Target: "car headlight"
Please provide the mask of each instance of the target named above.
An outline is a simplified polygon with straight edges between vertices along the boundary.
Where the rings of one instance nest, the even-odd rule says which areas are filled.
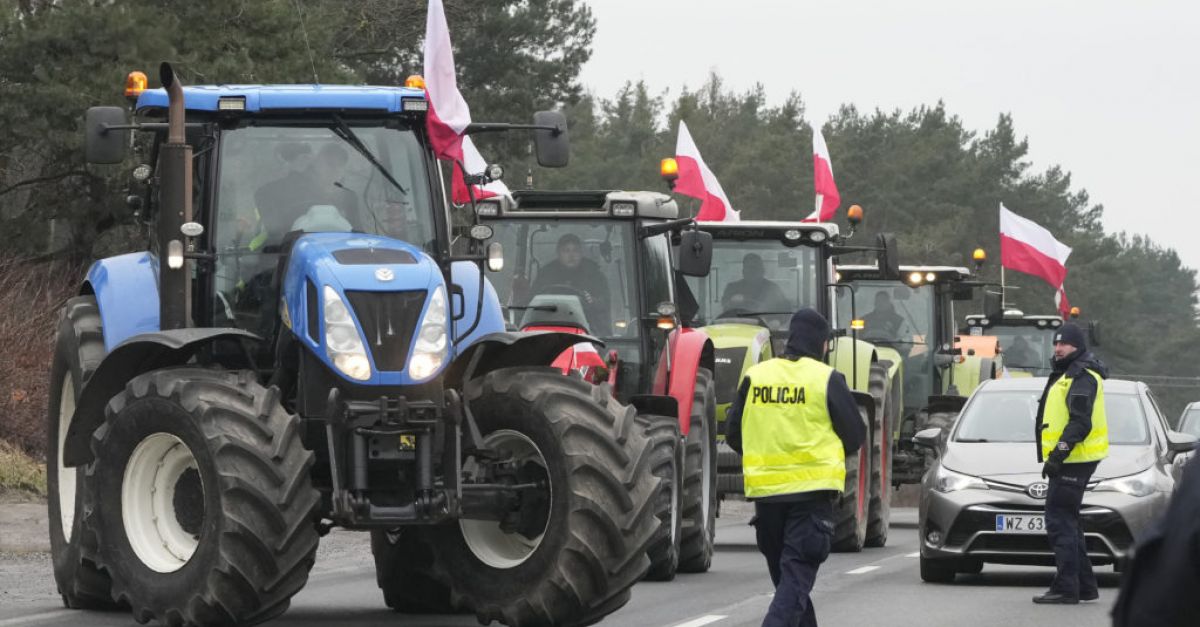
[[[448,342],[446,297],[444,288],[439,286],[432,295],[423,320],[417,333],[413,351],[408,364],[409,375],[416,380],[426,379],[434,375],[446,360]]]
[[[940,492],[946,493],[969,489],[978,489],[985,490],[989,489],[985,482],[981,478],[956,472],[939,465],[934,480],[934,489]]]
[[[370,363],[359,333],[348,308],[335,289],[327,285],[323,289],[323,316],[325,324],[325,345],[327,354],[337,369],[350,378],[362,381],[369,379],[371,375]]]
[[[1093,488],[1093,492],[1119,492],[1136,497],[1145,497],[1154,493],[1157,489],[1157,477],[1153,467],[1142,472],[1128,476],[1102,480]]]

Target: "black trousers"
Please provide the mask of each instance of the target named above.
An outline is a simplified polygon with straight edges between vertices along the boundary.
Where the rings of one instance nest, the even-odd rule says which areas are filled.
[[[1094,597],[1098,590],[1097,583],[1087,551],[1080,519],[1080,511],[1087,483],[1099,462],[1063,464],[1062,476],[1050,479],[1045,508],[1047,530],[1050,544],[1055,556],[1057,573],[1049,590],[1071,597]]]
[[[763,627],[816,627],[817,623],[810,596],[819,566],[829,555],[833,530],[832,515],[832,503],[826,497],[815,500],[796,502],[756,502],[755,528],[758,547],[766,559],[771,578],[776,590],[766,617],[762,623]]]

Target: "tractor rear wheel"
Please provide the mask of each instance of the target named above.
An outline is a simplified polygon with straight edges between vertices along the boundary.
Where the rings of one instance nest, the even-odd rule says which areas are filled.
[[[675,578],[679,560],[681,520],[682,468],[679,422],[677,416],[639,415],[638,422],[643,426],[650,441],[652,459],[650,465],[652,473],[661,479],[664,486],[657,499],[655,509],[660,525],[657,534],[647,550],[651,565],[645,579],[655,581],[669,581]]]
[[[518,367],[495,370],[466,384],[465,396],[489,450],[501,451],[547,486],[544,512],[536,530],[506,532],[497,521],[463,519],[457,524],[413,528],[433,551],[432,571],[436,579],[449,588],[452,604],[473,610],[483,625],[495,619],[513,627],[590,625],[623,606],[630,599],[630,588],[646,574],[649,563],[646,552],[660,525],[654,508],[663,482],[650,472],[652,450],[643,429],[636,424],[635,411],[613,399],[608,384],[592,385],[548,367]]]
[[[862,418],[866,425],[867,439],[857,453],[846,455],[846,468],[845,489],[834,505],[834,531],[831,550],[838,552],[859,552],[864,547],[868,528],[869,488],[873,431],[864,414]]]
[[[451,602],[449,588],[433,578],[431,571],[433,553],[427,543],[411,528],[394,530],[375,530],[371,532],[371,546],[376,568],[377,583],[382,591],[386,606],[400,613],[413,614],[450,614],[458,611]]]
[[[886,368],[880,365],[876,365],[871,368],[869,382],[869,391],[875,402],[875,418],[871,433],[872,453],[871,457],[870,496],[868,511],[868,526],[865,543],[869,547],[882,547],[886,545],[889,530],[892,470],[891,433],[895,410]]]
[[[93,531],[87,524],[84,512],[84,491],[81,485],[83,477],[78,468],[65,466],[63,459],[63,448],[80,393],[106,353],[100,316],[95,297],[88,295],[68,299],[58,330],[51,370],[46,429],[47,443],[48,516],[53,570],[58,590],[66,607],[80,609],[112,608],[116,606],[110,595],[111,582],[109,576],[98,568],[95,563],[97,547]]]
[[[89,498],[94,499],[89,514],[99,542],[99,563],[112,576],[114,598],[129,603],[138,622],[157,621],[164,624],[198,626],[260,623],[282,613],[306,582],[319,543],[314,519],[320,499],[309,478],[314,456],[301,443],[299,419],[282,408],[277,387],[263,388],[251,374],[186,367],[157,370],[134,378],[108,405],[105,423],[93,434],[92,448],[96,458],[88,468]]]
[[[716,407],[715,388],[711,370],[699,367],[694,389],[690,425],[685,444],[682,514],[685,522],[681,532],[679,571],[687,573],[706,572],[711,566],[714,548],[716,515],[718,506],[717,471]]]

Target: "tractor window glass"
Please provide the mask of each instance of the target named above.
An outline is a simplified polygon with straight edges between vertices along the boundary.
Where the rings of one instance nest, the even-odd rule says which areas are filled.
[[[994,336],[998,339],[1006,368],[1013,370],[1033,373],[1039,376],[1049,375],[1050,369],[1050,360],[1053,354],[1052,338],[1055,331],[1049,327],[1043,328],[1031,326],[995,326],[984,329],[982,334]]]
[[[1002,391],[982,391],[975,396],[965,409],[959,421],[954,440],[960,442],[1033,442],[1040,391],[1025,391],[1006,390]],[[1115,445],[1132,444],[1145,444],[1149,442],[1149,427],[1138,394],[1105,394],[1105,406],[1110,442]]]
[[[596,223],[566,219],[527,220],[523,219],[496,225],[494,241],[500,242],[505,252],[506,262],[502,271],[488,275],[500,298],[508,326],[514,329],[549,327],[564,327],[584,330],[601,338],[637,337],[638,302],[634,290],[634,241],[631,222]]]
[[[221,146],[215,241],[218,254],[214,319],[223,323],[270,334],[277,298],[270,292],[283,238],[290,232],[358,232],[393,237],[432,251],[435,245],[425,154],[412,131],[371,126],[352,129],[383,168],[373,165],[359,150],[329,127],[295,126],[250,126],[224,132]]]
[[[672,282],[670,255],[670,245],[665,234],[643,239],[644,261],[643,269],[645,290],[645,306],[648,310],[641,313],[645,316],[652,316],[657,310],[659,304],[666,302],[674,303],[671,286]]]
[[[708,277],[687,277],[688,283],[700,306],[699,319],[706,323],[725,318],[752,318],[774,330],[786,330],[791,316],[799,307],[818,307],[818,291],[822,282],[822,266],[817,250],[806,246],[786,247],[777,240],[746,240],[715,239],[714,243],[712,267]]]
[[[851,318],[856,317],[864,321],[866,327],[857,333],[860,339],[897,351],[904,363],[904,394],[907,401],[929,398],[937,384],[933,354],[937,348],[929,345],[937,340],[933,332],[935,295],[933,286],[927,285],[914,288],[900,282],[888,281],[857,280],[853,282],[854,289],[842,288],[837,290],[838,306],[838,328],[849,328]]]

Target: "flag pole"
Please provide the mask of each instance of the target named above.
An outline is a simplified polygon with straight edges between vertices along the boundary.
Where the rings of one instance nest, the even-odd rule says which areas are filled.
[[[1006,298],[1005,277],[1005,269],[1002,264],[1000,270],[1001,278],[1001,303],[1002,313],[1007,310]]]

